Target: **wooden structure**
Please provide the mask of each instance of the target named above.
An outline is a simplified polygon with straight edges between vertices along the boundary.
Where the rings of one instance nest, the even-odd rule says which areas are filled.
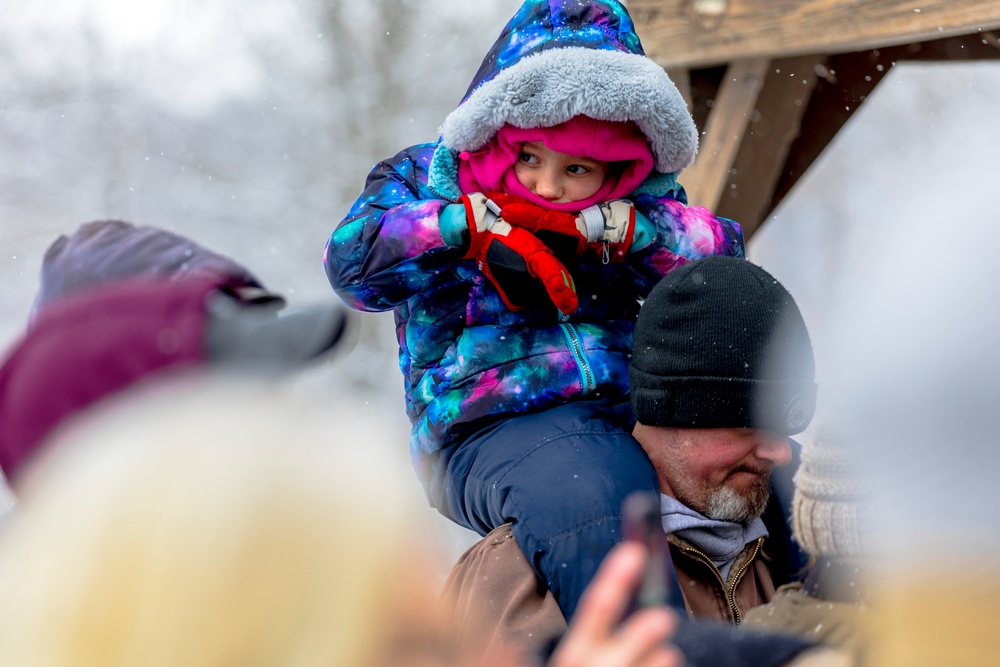
[[[685,95],[702,135],[698,158],[682,178],[692,204],[700,204],[741,223],[748,241],[895,63],[908,60],[959,61],[1000,58],[1000,0],[630,0],[628,7],[648,55],[664,67]]]

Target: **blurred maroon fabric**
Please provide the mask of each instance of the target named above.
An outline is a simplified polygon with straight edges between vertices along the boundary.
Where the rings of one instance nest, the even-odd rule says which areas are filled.
[[[180,281],[145,276],[85,289],[51,302],[37,312],[27,332],[11,347],[0,369],[0,466],[9,480],[14,478],[23,464],[67,416],[87,408],[150,375],[191,368],[205,361],[206,300],[209,294],[235,280],[224,276],[203,275]]]

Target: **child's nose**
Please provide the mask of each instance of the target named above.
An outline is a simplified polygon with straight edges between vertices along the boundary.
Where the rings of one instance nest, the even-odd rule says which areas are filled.
[[[543,198],[550,200],[558,199],[561,195],[561,188],[557,179],[550,174],[540,174],[535,183],[534,193]]]

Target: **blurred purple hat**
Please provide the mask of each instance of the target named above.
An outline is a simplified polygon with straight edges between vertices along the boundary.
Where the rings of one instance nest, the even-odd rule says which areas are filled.
[[[87,222],[69,236],[63,235],[50,245],[43,258],[40,286],[32,311],[36,312],[43,304],[83,289],[132,276],[160,277],[169,281],[182,280],[197,276],[216,275],[231,277],[248,301],[284,303],[282,296],[266,291],[256,276],[234,260],[211,251],[185,237],[155,227],[141,226],[118,220]]]
[[[202,248],[186,238],[156,229],[114,221],[83,224],[74,235],[60,237],[46,252],[42,270],[42,284],[26,333],[8,350],[0,368],[0,468],[12,480],[23,465],[66,419],[139,383],[206,366],[264,371],[282,371],[296,368],[330,350],[342,336],[346,322],[345,310],[333,303],[278,316],[285,299],[266,290],[251,273],[233,261]]]

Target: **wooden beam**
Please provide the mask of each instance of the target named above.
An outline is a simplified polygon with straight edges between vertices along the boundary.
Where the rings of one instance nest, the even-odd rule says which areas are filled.
[[[764,212],[765,216],[775,209],[847,122],[860,107],[899,59],[895,57],[904,46],[891,49],[875,50],[830,56],[825,64],[824,75],[818,78],[801,123],[800,133],[791,146],[781,174],[775,187],[771,203]]]
[[[897,61],[963,62],[967,61],[1000,59],[1000,37],[996,32],[990,31],[930,41],[880,49],[880,54]]]
[[[996,0],[630,0],[629,9],[648,55],[665,68],[708,66],[745,58],[778,57],[816,53],[843,53],[991,30],[1000,28],[1000,3]]]
[[[894,65],[904,61],[959,62],[1000,59],[1000,34],[978,33],[963,36],[833,56],[825,59],[817,56],[801,56],[802,65],[793,64],[797,59],[773,61],[774,68],[785,72],[802,71],[809,75],[809,60],[814,60],[813,71],[819,75],[811,96],[803,89],[807,104],[797,108],[805,112],[797,121],[789,117],[773,123],[768,122],[770,114],[790,111],[772,107],[783,94],[795,94],[795,100],[801,99],[791,86],[782,94],[772,71],[768,73],[754,117],[762,120],[751,124],[715,212],[738,221],[743,226],[744,236],[748,241],[789,192]],[[776,153],[779,147],[763,138],[774,127],[782,127],[792,142],[783,157]],[[710,70],[692,70],[693,77]],[[779,170],[776,175],[768,172],[777,166]]]
[[[774,191],[785,164],[792,143],[798,138],[801,120],[807,108],[820,72],[826,72],[824,56],[810,55],[772,61],[747,130],[714,213],[734,220],[741,224],[745,239],[749,240],[770,213]]]
[[[831,56],[826,63],[826,76],[819,79],[801,123],[799,137],[794,141],[779,180],[775,187],[772,202],[763,212],[764,218],[773,211],[856,111],[895,64],[906,61],[963,62],[1000,59],[1000,36],[990,33],[983,33]]]
[[[768,59],[753,59],[734,63],[727,69],[707,122],[696,161],[682,176],[690,203],[715,209],[756,104],[769,64]]]

